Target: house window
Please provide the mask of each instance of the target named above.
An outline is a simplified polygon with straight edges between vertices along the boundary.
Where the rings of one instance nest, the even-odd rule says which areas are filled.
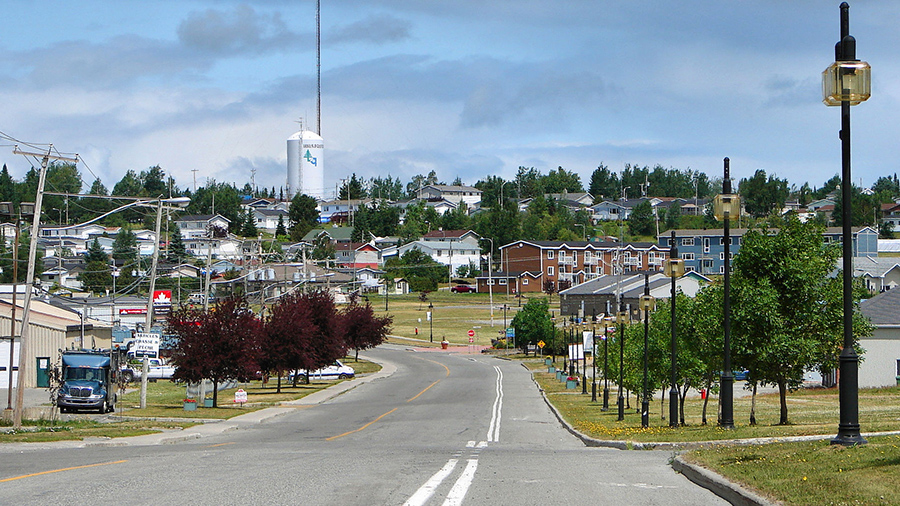
[[[548,251],[547,254],[547,259],[553,259],[554,257],[554,251]]]
[[[685,254],[681,255],[683,260],[687,261],[691,261],[695,260],[695,256],[694,253],[683,253]]]
[[[522,280],[522,284],[524,285],[528,285],[529,280],[527,278],[523,278]]]
[[[705,253],[709,253],[710,251],[710,238],[704,238],[703,241],[703,252]]]
[[[488,285],[493,285],[495,284],[493,279],[488,279],[487,282]]]
[[[507,279],[503,278],[505,279],[499,279],[499,285],[507,285]]]
[[[554,274],[554,267],[552,266],[548,266],[547,271],[548,276],[553,276]]]
[[[682,242],[682,246],[694,246],[694,238],[683,238],[681,242]]]

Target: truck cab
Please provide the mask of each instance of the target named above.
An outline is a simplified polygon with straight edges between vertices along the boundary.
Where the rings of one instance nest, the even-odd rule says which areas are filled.
[[[116,396],[111,365],[111,358],[109,354],[93,350],[69,351],[62,352],[62,382],[57,397],[57,405],[61,412],[76,412],[82,410],[96,410],[100,413],[113,412],[115,407]]]

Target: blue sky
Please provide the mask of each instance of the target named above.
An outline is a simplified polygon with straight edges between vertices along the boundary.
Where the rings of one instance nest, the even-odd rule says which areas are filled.
[[[699,170],[719,177],[726,155],[737,180],[761,169],[795,183],[819,186],[840,171],[839,110],[821,104],[821,71],[831,62],[839,31],[839,2],[796,0],[662,2],[589,0],[543,1],[322,0],[322,135],[325,140],[325,184],[331,192],[337,180],[350,175],[399,177],[404,184],[414,175],[434,170],[445,183],[459,177],[469,185],[491,174],[511,179],[520,165],[545,172],[560,166],[580,174],[585,187],[598,164],[620,171],[626,163]],[[0,132],[26,143],[52,143],[59,151],[80,154],[86,187],[97,176],[110,188],[130,169],[138,171],[159,163],[183,187],[191,187],[195,168],[199,186],[209,178],[244,185],[254,168],[258,186],[283,186],[286,176],[286,139],[302,124],[316,127],[315,1],[9,1],[4,3],[0,20]],[[880,176],[896,174],[900,96],[900,2],[857,0],[851,4],[850,28],[858,43],[858,56],[873,66],[873,99],[853,108],[853,177],[868,187]],[[0,161],[19,179],[31,164],[0,140]]]

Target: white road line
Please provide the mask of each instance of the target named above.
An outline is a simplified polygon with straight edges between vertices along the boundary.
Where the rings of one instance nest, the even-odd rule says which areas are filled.
[[[429,500],[434,493],[436,489],[442,482],[453,470],[458,461],[457,459],[451,459],[421,487],[417,491],[412,497],[404,503],[404,506],[422,506]]]
[[[448,495],[442,506],[460,506],[474,478],[478,463],[478,459],[468,459],[466,467],[448,494]]]
[[[495,370],[497,371],[496,396],[492,409],[492,414],[487,436],[487,442],[494,442],[499,441],[499,436],[502,406],[503,393],[502,384],[502,372],[499,366],[494,366]]]

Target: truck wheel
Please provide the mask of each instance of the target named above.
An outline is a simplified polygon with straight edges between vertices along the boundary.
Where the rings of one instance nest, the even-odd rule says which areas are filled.
[[[100,407],[98,411],[100,414],[104,414],[108,412],[108,404],[106,400],[104,400]]]
[[[134,375],[133,371],[129,370],[123,370],[122,373],[123,379],[126,383],[130,383],[134,381]]]

